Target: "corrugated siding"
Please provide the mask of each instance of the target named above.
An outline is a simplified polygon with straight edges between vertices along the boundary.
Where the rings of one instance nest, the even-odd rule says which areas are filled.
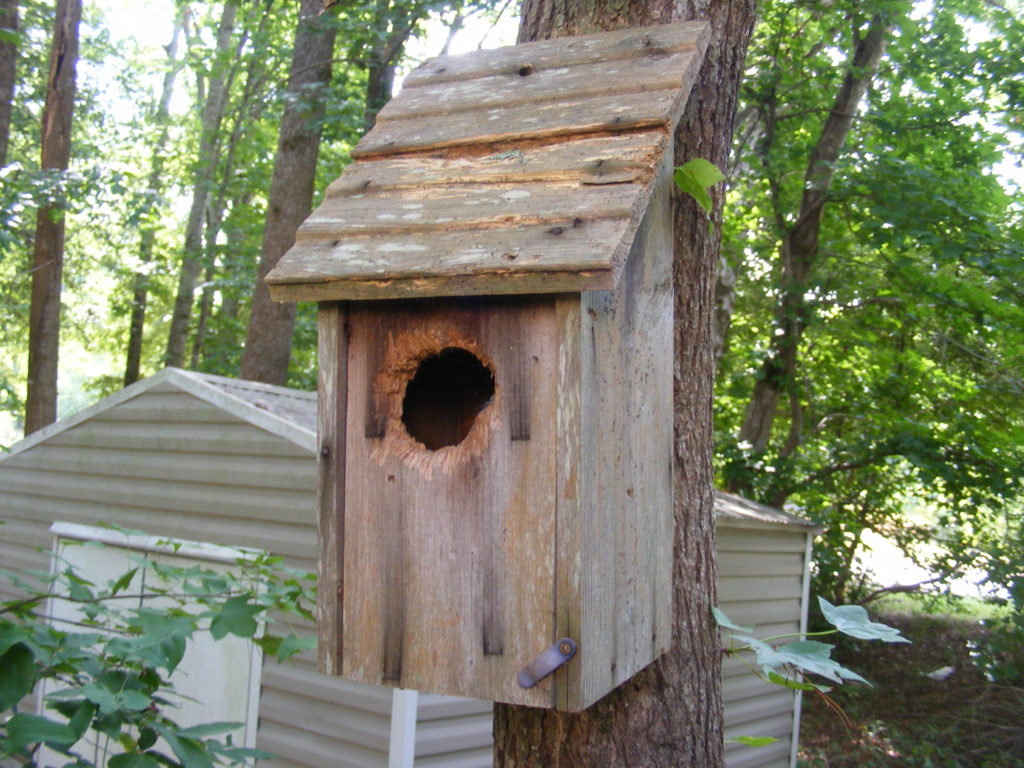
[[[755,626],[754,636],[763,637],[799,631],[800,625],[806,534],[806,530],[773,530],[751,527],[733,527],[720,520],[717,530],[718,580],[719,606],[736,623]],[[726,761],[728,768],[789,768],[793,734],[793,713],[795,694],[788,690],[761,682],[737,659],[726,658],[722,668],[725,712]],[[772,736],[779,740],[773,745],[755,748],[727,742],[741,736]]]
[[[10,523],[0,527],[0,560],[6,568],[48,568],[49,525],[56,520],[93,525],[110,522],[156,535],[262,549],[284,556],[290,566],[314,571],[316,555],[316,464],[308,450],[298,447],[165,382],[0,462],[0,518]],[[263,673],[257,746],[283,758],[269,763],[277,768],[368,768],[387,765],[391,692],[318,675],[308,661],[280,664],[268,659]]]
[[[489,768],[493,765],[492,714],[492,702],[455,697],[421,693],[419,697],[414,765],[419,768]]]

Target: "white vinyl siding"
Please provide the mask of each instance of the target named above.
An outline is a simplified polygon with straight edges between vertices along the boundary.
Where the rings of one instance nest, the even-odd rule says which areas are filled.
[[[5,568],[47,569],[48,527],[57,520],[88,525],[111,523],[153,535],[259,549],[281,555],[290,566],[313,572],[316,561],[316,464],[313,457],[314,436],[305,448],[251,423],[166,380],[0,460],[0,520],[0,558]],[[280,664],[269,658],[264,662],[257,747],[282,756],[267,763],[277,768],[367,768],[387,765],[391,691],[320,676],[308,660]]]

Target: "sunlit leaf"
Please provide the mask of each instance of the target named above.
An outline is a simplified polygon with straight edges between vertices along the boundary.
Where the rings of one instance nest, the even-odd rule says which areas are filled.
[[[819,596],[818,600],[824,617],[841,632],[856,638],[870,640],[879,640],[890,643],[909,643],[910,641],[902,637],[899,630],[884,624],[871,621],[866,610],[862,606],[854,605],[834,606],[827,600]]]

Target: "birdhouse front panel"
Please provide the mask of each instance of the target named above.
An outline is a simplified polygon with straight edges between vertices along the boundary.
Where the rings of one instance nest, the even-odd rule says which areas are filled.
[[[558,340],[554,299],[513,297],[502,300],[447,300],[357,304],[349,314],[344,519],[343,675],[359,681],[549,706],[550,681],[528,690],[515,683],[521,668],[552,642],[555,556],[555,413]]]
[[[296,235],[296,243],[266,279],[276,300],[317,300],[320,304],[320,525],[319,654],[322,671],[366,682],[575,711],[586,708],[664,653],[671,639],[672,485],[672,138],[709,37],[706,24],[682,23],[555,40],[432,60],[417,68],[353,152],[354,159]]]

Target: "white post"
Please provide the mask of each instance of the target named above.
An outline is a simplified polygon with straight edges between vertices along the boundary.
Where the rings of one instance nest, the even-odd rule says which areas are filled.
[[[413,768],[415,753],[415,746],[418,700],[418,694],[417,690],[394,689],[393,694],[388,768]]]

